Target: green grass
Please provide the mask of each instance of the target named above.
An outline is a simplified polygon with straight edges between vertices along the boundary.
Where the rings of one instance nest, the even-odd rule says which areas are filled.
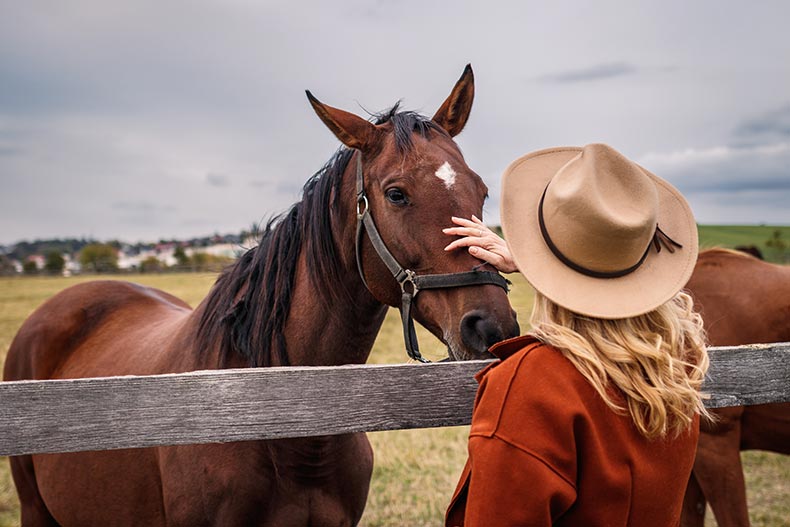
[[[732,226],[710,225],[700,225],[698,228],[699,232],[700,248],[722,247],[733,248],[737,246],[749,246],[753,245],[761,250],[766,260],[776,262],[787,263],[790,255],[790,226]],[[780,251],[775,248],[767,246],[766,242],[772,238],[775,232],[779,232],[779,239],[786,243],[785,251]]]
[[[455,487],[466,457],[466,439],[468,427],[445,428],[369,433],[375,454],[375,465],[368,502],[362,524],[369,527],[441,525],[444,511]],[[790,479],[790,458],[761,452],[743,454],[749,487],[752,521],[755,527],[790,525],[784,518],[790,518],[790,501],[787,496]],[[66,287],[93,278],[89,277],[66,278],[0,278],[0,367],[13,336],[25,318],[46,299]],[[135,281],[163,289],[182,298],[194,306],[204,297],[216,277],[209,274],[134,275]],[[407,360],[402,341],[400,322],[397,311],[390,310],[370,357],[370,363],[399,363]],[[5,457],[0,462],[0,527],[18,526],[18,503]],[[519,275],[511,275],[514,285],[510,300],[517,312],[524,331],[529,316],[533,295],[532,290]],[[418,335],[424,354],[433,360],[445,356],[444,346],[419,326]]]

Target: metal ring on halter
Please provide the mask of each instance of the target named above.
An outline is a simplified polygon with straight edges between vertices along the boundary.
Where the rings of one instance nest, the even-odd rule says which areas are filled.
[[[399,281],[399,283],[403,294],[409,294],[414,298],[420,290],[415,280],[416,278],[416,273],[413,271],[407,269],[403,271],[406,276],[405,278]],[[406,283],[410,283],[412,287],[412,291],[410,292],[406,290]]]
[[[363,195],[358,196],[357,203],[357,219],[361,219],[364,214],[368,209],[369,203],[368,205],[368,200],[366,194],[361,194]],[[364,210],[360,207],[364,202]]]

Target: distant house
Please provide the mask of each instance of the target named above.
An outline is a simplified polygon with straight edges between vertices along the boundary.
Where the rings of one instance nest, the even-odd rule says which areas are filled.
[[[74,259],[71,254],[65,253],[63,255],[64,259],[64,263],[63,276],[69,277],[68,276],[81,273],[82,267],[79,261]]]
[[[220,243],[202,247],[188,248],[184,251],[186,255],[191,257],[194,253],[203,253],[225,258],[236,259],[243,250],[237,245],[237,244],[227,243]]]
[[[43,270],[45,265],[46,260],[44,255],[39,254],[35,254],[27,257],[25,262],[34,262],[38,271]]]
[[[250,235],[238,235],[228,234],[178,241],[174,240],[155,243],[120,244],[120,249],[116,250],[118,270],[129,272],[141,271],[145,261],[150,269],[152,258],[160,263],[159,269],[179,266],[179,261],[175,255],[177,249],[182,249],[185,255],[190,258],[197,254],[206,255],[202,258],[197,258],[194,267],[204,269],[216,270],[258,244],[258,238]],[[35,243],[23,242],[12,247],[0,246],[0,257],[4,258],[4,265],[0,274],[24,273],[26,265],[29,272],[43,271],[46,266],[46,256],[37,253],[68,246],[76,253],[63,252],[64,263],[63,276],[78,274],[83,270],[78,258],[79,252],[84,245],[98,242],[87,240],[49,240]],[[21,257],[33,253],[31,256]]]
[[[120,270],[126,270],[126,271],[139,269],[141,261],[145,258],[141,258],[140,253],[131,255],[126,253],[123,251],[118,251],[118,258],[117,265]]]
[[[168,243],[170,244],[158,244],[150,249],[143,249],[134,254],[130,254],[123,250],[118,253],[118,267],[122,270],[132,271],[140,269],[143,262],[153,257],[165,266],[170,267],[176,265],[178,262],[174,255],[176,244]]]
[[[139,270],[144,261],[154,258],[164,266],[171,267],[178,265],[178,261],[174,254],[178,244],[172,243],[161,243],[148,248],[144,248],[135,252],[129,247],[124,247],[118,254],[118,269],[126,271],[132,271]],[[186,256],[191,257],[195,254],[200,253],[222,258],[235,259],[247,249],[233,243],[220,243],[204,246],[197,246],[187,247],[183,250]]]

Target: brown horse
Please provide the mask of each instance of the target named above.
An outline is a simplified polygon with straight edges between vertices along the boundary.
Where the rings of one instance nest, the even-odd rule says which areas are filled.
[[[693,275],[687,287],[695,300],[695,304],[702,315],[711,345],[735,345],[790,341],[790,267],[771,264],[740,252],[721,249],[712,249],[701,253]],[[713,411],[717,419],[715,423],[702,425],[696,460],[685,498],[682,522],[683,527],[695,527],[704,525],[705,503],[709,501],[719,527],[748,527],[749,521],[743,472],[740,457],[740,450],[756,449],[790,454],[790,402],[742,407],[721,408]]]
[[[134,374],[138,375],[232,367],[365,363],[389,306],[401,306],[402,290],[365,235],[356,250],[358,195],[355,182],[357,162],[360,158],[367,208],[392,256],[418,274],[465,273],[482,264],[463,251],[447,254],[441,228],[450,216],[480,215],[488,189],[468,166],[452,138],[464,128],[471,108],[474,90],[472,70],[468,67],[432,120],[394,107],[372,122],[309,98],[319,117],[345,146],[305,184],[302,200],[266,227],[261,243],[221,274],[208,296],[195,310],[168,293],[125,282],[99,281],[71,287],[42,305],[21,327],[9,350],[4,373],[5,380],[69,378]],[[372,466],[372,451],[364,433],[328,437],[15,457],[10,460],[24,525],[274,525],[278,526],[355,525],[365,506]],[[518,326],[504,290],[490,282],[420,292],[413,306],[414,317],[447,345],[452,359],[485,357],[489,344],[518,334]]]

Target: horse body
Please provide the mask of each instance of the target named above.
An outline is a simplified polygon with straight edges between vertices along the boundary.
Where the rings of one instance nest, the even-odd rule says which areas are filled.
[[[9,348],[3,379],[53,379],[117,375],[169,373],[232,367],[365,363],[389,305],[399,306],[399,286],[364,240],[359,250],[365,281],[358,274],[356,256],[354,165],[351,160],[363,152],[370,207],[392,253],[415,270],[448,273],[470,270],[481,263],[463,251],[447,255],[441,228],[452,215],[481,214],[486,188],[467,166],[451,137],[462,129],[471,106],[472,78],[468,68],[433,120],[396,112],[397,106],[376,124],[311,100],[320,118],[351,150],[343,149],[306,184],[302,200],[267,228],[258,247],[247,252],[220,276],[208,296],[195,310],[164,292],[124,282],[108,281],[76,285],[47,301],[25,322]],[[374,456],[364,433],[324,437],[11,457],[12,474],[19,493],[23,525],[270,525],[284,526],[356,525],[364,511]],[[420,292],[413,316],[447,344],[452,358],[479,358],[494,341],[518,334],[518,326],[503,290],[489,284],[463,288]],[[445,162],[451,162],[457,174],[455,190],[433,174]]]
[[[237,443],[228,445],[194,445],[129,450],[26,456],[13,459],[14,473],[24,472],[35,477],[25,492],[18,481],[25,525],[142,525],[314,525],[351,523],[363,513],[372,463],[372,451],[363,433],[338,436],[282,441]],[[183,372],[217,367],[217,355],[186,353],[201,311],[192,312],[182,303],[160,291],[124,282],[108,281],[76,285],[48,301],[27,321],[14,341],[13,349],[31,350],[27,361],[9,360],[5,378],[53,379]],[[316,342],[328,327],[316,323],[299,331],[301,340]],[[338,345],[360,346],[352,338]]]
[[[695,270],[687,286],[703,319],[710,344],[720,346],[790,341],[790,268],[765,262],[738,252],[720,249],[701,252]],[[709,501],[720,527],[748,527],[749,522],[744,479],[740,456],[740,450],[755,449],[790,454],[790,403],[777,403],[742,407],[730,407],[713,410],[716,422],[702,424],[696,460],[684,503],[683,527],[702,526],[704,522],[705,500]]]

